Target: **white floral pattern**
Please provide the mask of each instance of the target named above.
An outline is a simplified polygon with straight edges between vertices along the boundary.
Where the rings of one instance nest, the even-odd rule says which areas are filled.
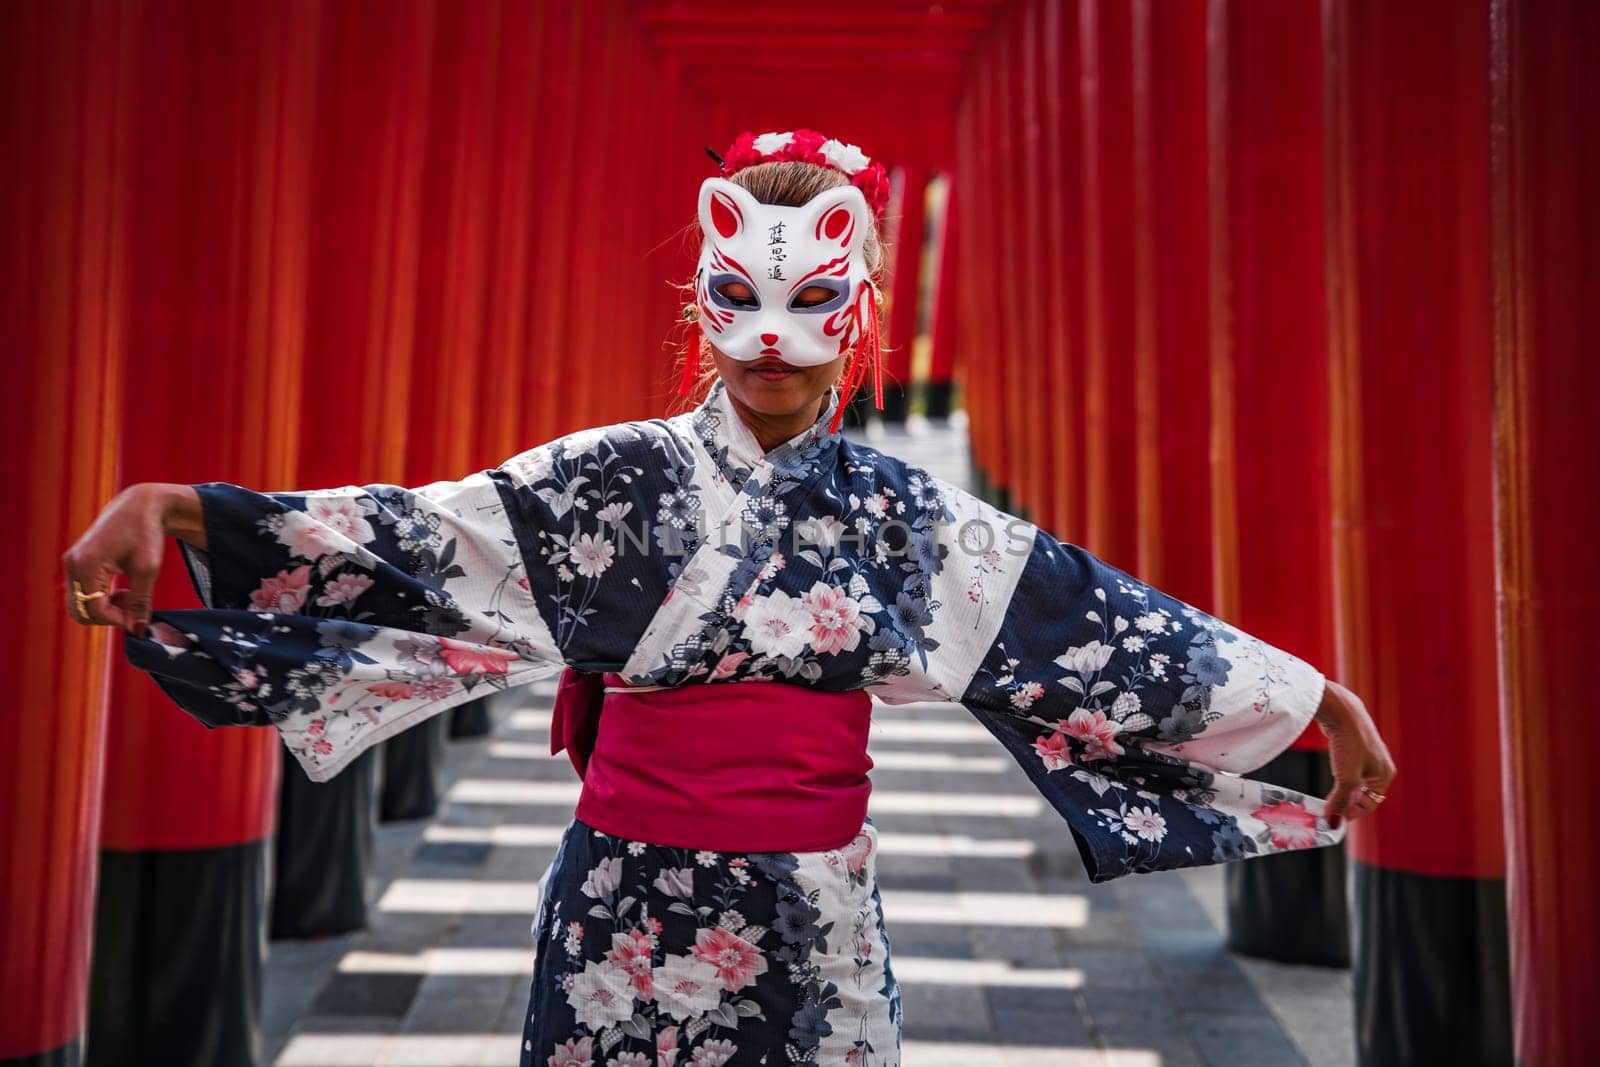
[[[771,451],[761,449],[718,383],[694,412],[572,433],[456,482],[263,494],[221,482],[199,485],[210,551],[184,553],[205,611],[156,611],[150,639],[124,637],[126,655],[206,725],[273,725],[313,780],[324,781],[373,744],[489,689],[520,685],[570,665],[665,687],[753,679],[832,690],[867,689],[886,702],[959,701],[993,734],[1062,817],[1093,881],[1335,843],[1345,830],[1327,826],[1321,800],[1246,777],[1293,741],[1314,714],[1325,680],[1315,668],[918,469],[825,430],[836,395],[814,425]],[[553,907],[566,923],[548,951],[570,959],[534,997],[572,1015],[565,1032],[540,1046],[541,1062],[608,1062],[626,1054],[684,1063],[739,1056],[758,1012],[782,1035],[762,1048],[831,1049],[844,1031],[845,977],[816,978],[798,945],[865,930],[861,900],[798,903],[771,859],[694,850],[667,856],[642,842],[617,842],[579,871],[570,867]],[[875,1021],[871,1063],[896,1056]],[[852,968],[875,959],[865,947],[840,945]],[[691,918],[664,943],[652,923]],[[890,979],[860,1003],[894,996]]]

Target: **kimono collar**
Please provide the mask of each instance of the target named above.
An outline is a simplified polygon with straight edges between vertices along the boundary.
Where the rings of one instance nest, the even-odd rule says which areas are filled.
[[[828,431],[828,425],[839,403],[838,387],[830,388],[828,400],[819,416],[810,426],[768,451],[763,450],[753,431],[748,427],[728,396],[725,383],[719,378],[712,385],[705,399],[694,412],[694,425],[699,436],[725,476],[735,485],[743,484],[753,471],[768,467],[788,467],[805,458],[814,458],[820,447],[830,444],[842,435]]]

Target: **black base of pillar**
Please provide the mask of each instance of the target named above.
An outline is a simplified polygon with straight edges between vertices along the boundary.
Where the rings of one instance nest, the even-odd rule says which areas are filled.
[[[901,425],[907,421],[910,405],[909,388],[904,385],[885,382],[884,386],[883,407],[879,414],[884,424]]]
[[[490,713],[490,697],[486,696],[458,706],[450,711],[449,739],[457,739],[487,736],[492,733],[493,723]]]
[[[432,817],[437,811],[442,792],[448,715],[438,714],[384,742],[380,820],[386,822]]]
[[[1353,981],[1357,1051],[1360,1067],[1386,1067],[1428,1063],[1473,1067],[1514,1063],[1504,880],[1427,876],[1357,862],[1353,863],[1358,931]]]
[[[261,1057],[261,971],[265,948],[269,844],[264,840],[223,847],[174,851],[101,851],[85,1062],[92,1067],[163,1065],[167,1067],[254,1067]]]
[[[1262,856],[1227,865],[1224,874],[1227,908],[1227,946],[1235,952],[1279,962],[1347,968],[1351,962],[1350,935],[1346,894],[1346,860],[1342,845]],[[1326,752],[1290,749],[1250,774],[1255,778],[1316,796],[1325,796],[1334,784]]]
[[[352,932],[367,925],[367,880],[371,865],[376,796],[375,787],[377,750],[369,749],[327,783],[313,783],[295,759],[284,760],[276,839],[270,934],[273,940],[310,938]]]
[[[14,1057],[0,1057],[0,1067],[80,1067],[82,1060],[82,1035],[56,1048],[37,1053]]]
[[[954,388],[952,382],[930,382],[924,384],[925,411],[928,419],[948,419],[952,410]]]

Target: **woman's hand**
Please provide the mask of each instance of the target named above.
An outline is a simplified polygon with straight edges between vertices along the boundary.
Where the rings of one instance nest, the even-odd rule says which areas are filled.
[[[61,558],[66,575],[67,613],[80,624],[117,626],[142,638],[148,634],[153,591],[163,558],[166,535],[176,535],[204,549],[205,541],[199,496],[191,486],[165,483],[141,483],[126,488],[107,504],[92,524]],[[113,587],[118,574],[126,576],[130,584],[121,590]],[[80,600],[76,593],[79,589],[87,595],[102,591],[109,595]]]
[[[1329,756],[1335,783],[1326,800],[1326,815],[1336,828],[1344,817],[1352,821],[1374,812],[1396,776],[1396,769],[1388,750],[1363,702],[1350,690],[1330,679],[1315,718],[1329,739]]]

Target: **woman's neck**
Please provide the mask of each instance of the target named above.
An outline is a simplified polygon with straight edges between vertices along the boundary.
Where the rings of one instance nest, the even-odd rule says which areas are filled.
[[[828,395],[821,397],[815,407],[788,414],[776,415],[759,412],[748,407],[730,392],[729,398],[733,406],[764,452],[768,452],[812,426],[822,414],[826,407]]]

